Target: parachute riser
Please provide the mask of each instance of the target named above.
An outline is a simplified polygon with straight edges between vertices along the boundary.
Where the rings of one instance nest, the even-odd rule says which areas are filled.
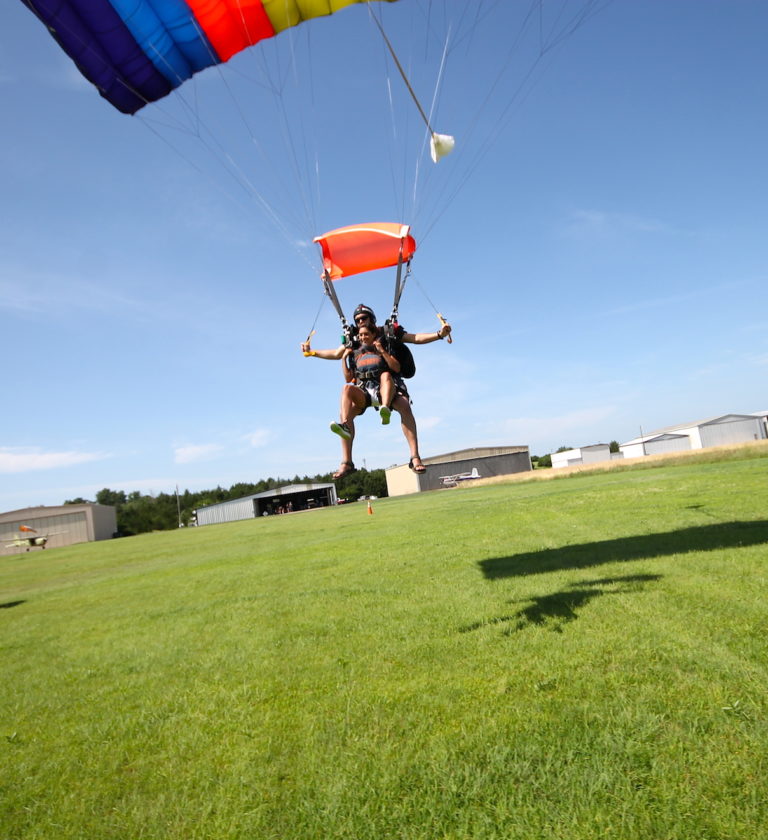
[[[342,343],[346,344],[350,343],[352,336],[352,329],[347,321],[335,290],[329,271],[326,269],[323,275],[323,284],[326,295],[328,296],[340,319],[342,326]]]
[[[386,323],[397,324],[398,317],[399,303],[407,281],[411,271],[411,262],[409,259],[405,264],[405,273],[403,277],[403,267],[402,242],[398,260],[395,283],[395,287],[392,311],[389,318]]]

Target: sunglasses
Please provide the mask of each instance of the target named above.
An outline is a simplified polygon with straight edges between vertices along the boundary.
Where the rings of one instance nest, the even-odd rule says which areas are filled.
[[[362,315],[355,317],[355,323],[362,323],[362,322],[370,320],[370,316],[366,314]]]

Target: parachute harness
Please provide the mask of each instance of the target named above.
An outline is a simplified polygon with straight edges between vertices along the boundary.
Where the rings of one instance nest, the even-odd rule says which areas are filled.
[[[393,339],[398,326],[398,315],[399,303],[407,281],[411,271],[411,260],[406,261],[406,269],[403,277],[403,249],[401,244],[397,266],[393,304],[391,313],[384,325],[384,333],[387,338]]]

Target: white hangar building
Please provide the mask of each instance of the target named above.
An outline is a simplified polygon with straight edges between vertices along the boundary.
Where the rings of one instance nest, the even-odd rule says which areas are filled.
[[[630,458],[674,452],[701,449],[716,446],[744,443],[765,439],[768,435],[764,415],[759,414],[730,414],[698,421],[694,423],[683,424],[662,429],[632,440],[620,445],[620,450],[625,458]]]
[[[436,456],[421,458],[427,470],[421,474],[414,473],[406,464],[398,465],[385,469],[388,495],[395,496],[447,487],[454,487],[465,480],[505,475],[532,470],[528,446],[502,446],[471,448]]]
[[[292,512],[336,505],[338,500],[335,485],[331,483],[310,483],[286,486],[196,509],[196,522],[198,526],[236,521],[284,512]]]
[[[52,548],[85,542],[113,538],[117,529],[115,507],[93,504],[70,504],[72,505],[32,507],[0,514],[0,555],[16,554],[39,548]],[[23,540],[33,538],[38,541],[34,545],[24,544]]]
[[[592,464],[611,460],[610,444],[594,444],[596,445],[585,446],[551,454],[551,460],[552,468],[560,468],[588,464]]]

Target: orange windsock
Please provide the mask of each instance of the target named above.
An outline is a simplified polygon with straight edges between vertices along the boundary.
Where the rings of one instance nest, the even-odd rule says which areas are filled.
[[[30,527],[24,525],[20,525],[19,527],[19,531],[24,532],[38,533],[36,531],[36,530]]]
[[[367,503],[367,512],[369,515],[373,515],[373,509],[370,500]]]

